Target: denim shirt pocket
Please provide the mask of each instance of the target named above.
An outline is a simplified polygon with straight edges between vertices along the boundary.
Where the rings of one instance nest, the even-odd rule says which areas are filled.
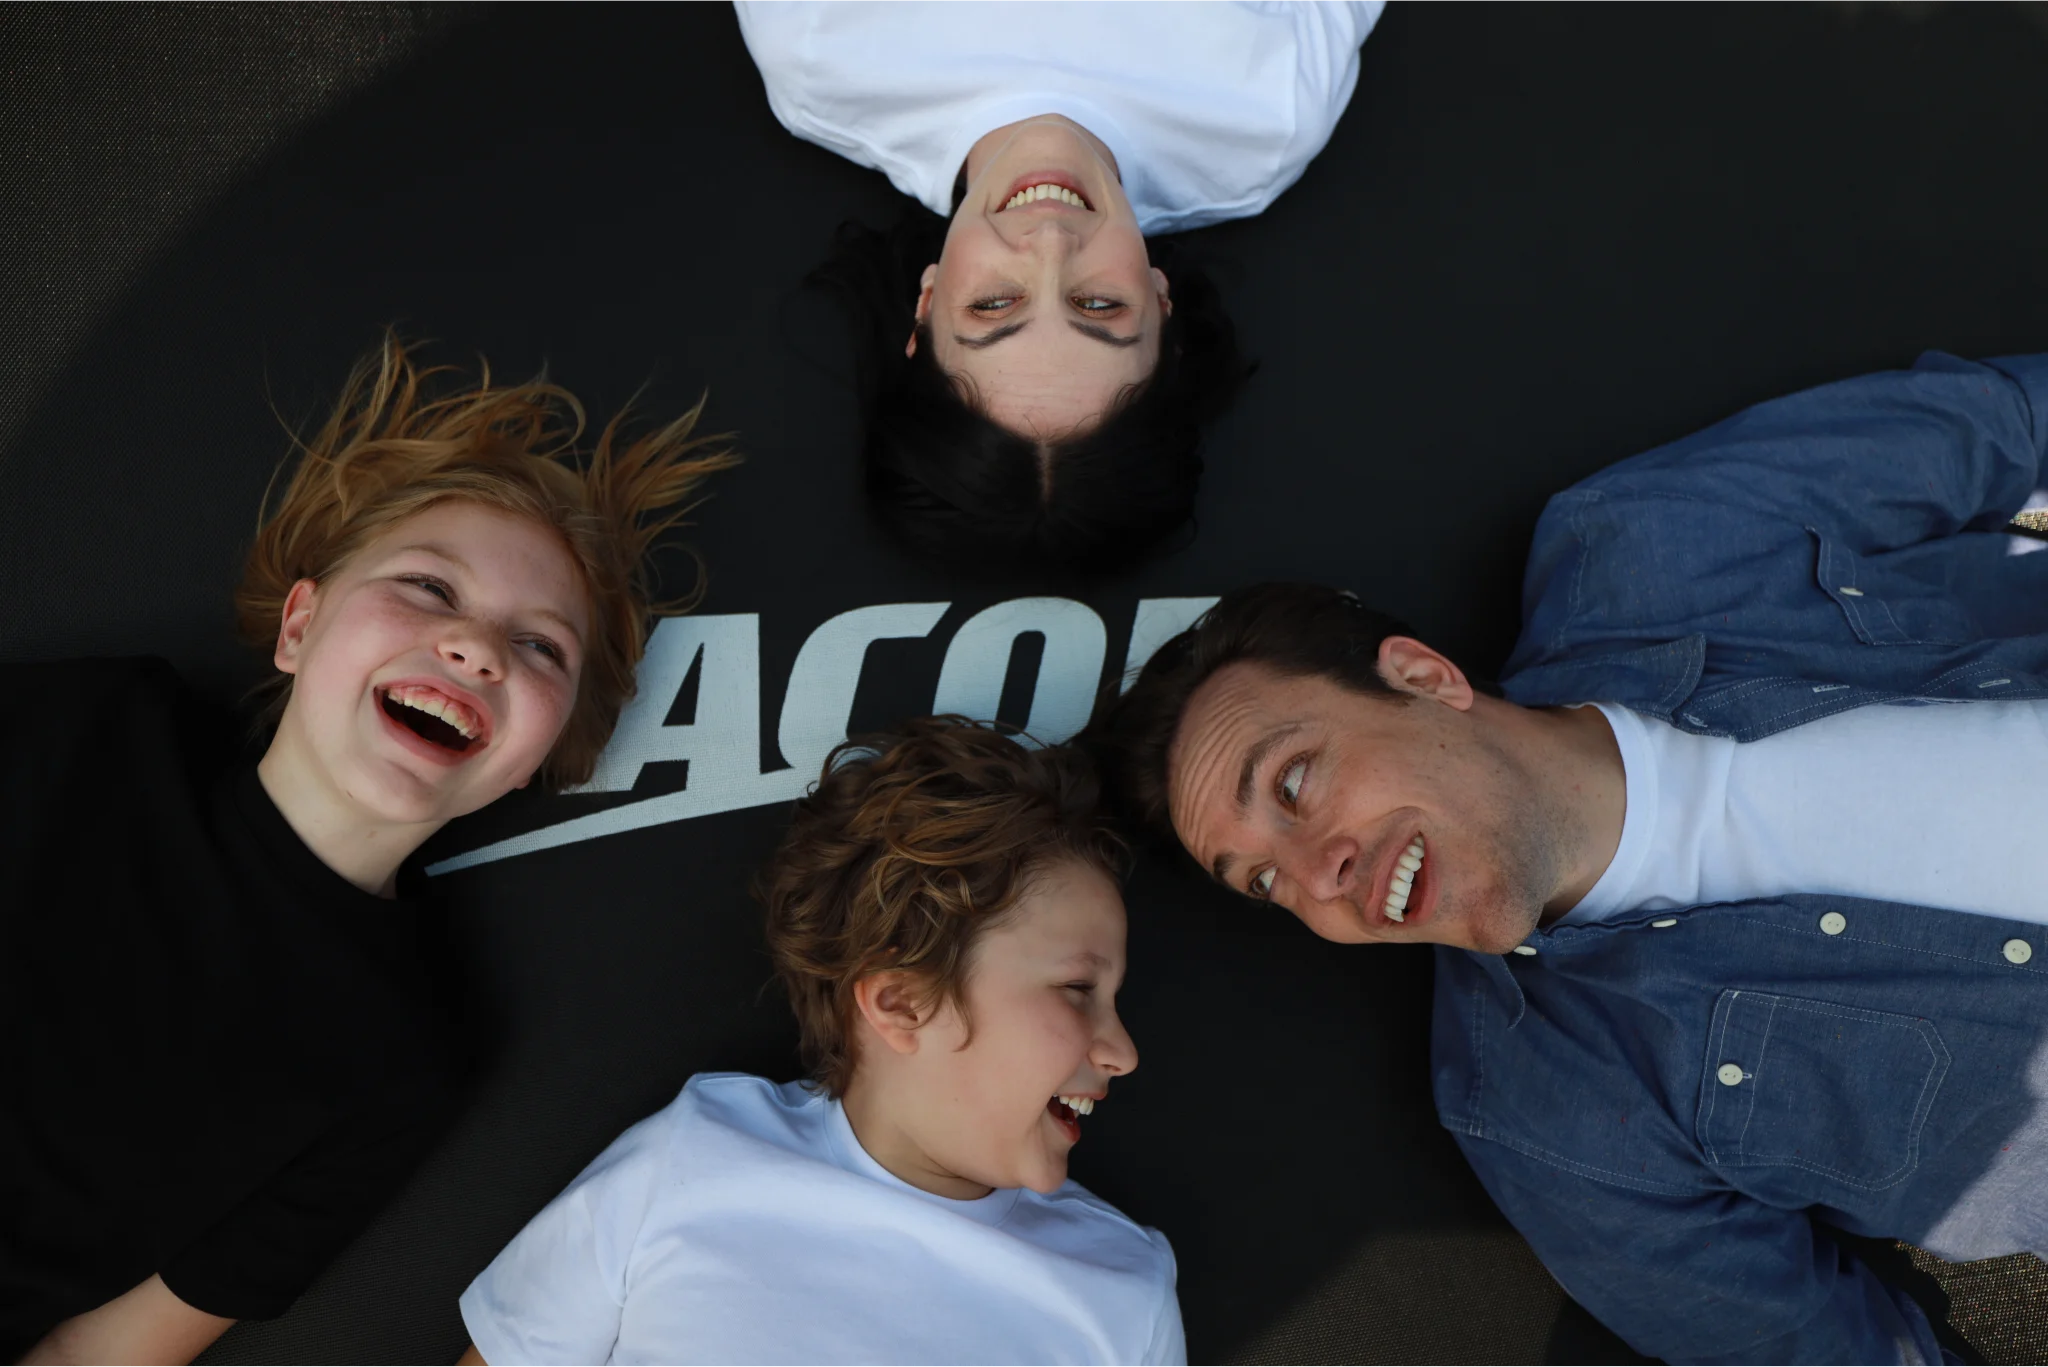
[[[1966,612],[1934,590],[1915,586],[1900,593],[1879,590],[1882,573],[1874,573],[1864,558],[1813,527],[1806,528],[1816,543],[1816,583],[1834,603],[1859,641],[1867,645],[1968,645],[1978,637]]]
[[[1720,1168],[1795,1168],[1861,1192],[1878,1191],[1902,1183],[1917,1167],[1921,1134],[1952,1058],[1932,1022],[1917,1017],[1731,988],[1718,998],[1708,1036],[1696,1133],[1708,1162]]]

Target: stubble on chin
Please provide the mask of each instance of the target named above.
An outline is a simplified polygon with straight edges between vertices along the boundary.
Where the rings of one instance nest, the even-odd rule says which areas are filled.
[[[1494,842],[1500,855],[1495,896],[1470,922],[1479,952],[1507,954],[1540,928],[1546,907],[1562,885],[1570,850],[1585,837],[1585,821],[1576,811],[1533,797],[1512,807]],[[1499,757],[1512,778],[1523,779],[1514,788],[1531,795],[1539,791],[1510,757]]]

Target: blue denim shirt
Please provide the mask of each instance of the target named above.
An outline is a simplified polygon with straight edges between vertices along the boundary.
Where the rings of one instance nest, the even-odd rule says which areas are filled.
[[[1868,1362],[1942,1360],[1925,1314],[1829,1237],[1828,1229],[1908,1239],[1952,1258],[2048,1248],[2048,925],[1831,896],[1790,895],[1539,931],[1513,956],[1439,949],[1432,1057],[1437,1107],[1485,1185],[1568,1291],[1640,1351],[1676,1362]],[[1614,702],[1694,732],[1749,740],[1872,702],[2048,698],[2048,555],[2009,557],[2000,528],[2039,483],[2048,442],[2048,356],[1976,364],[1932,353],[1909,371],[1866,377],[1760,405],[1706,431],[1613,467],[1552,499],[1538,527],[1524,591],[1525,629],[1502,684],[1523,705]]]

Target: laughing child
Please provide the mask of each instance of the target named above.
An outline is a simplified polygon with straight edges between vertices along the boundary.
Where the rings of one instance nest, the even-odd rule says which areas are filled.
[[[474,1345],[465,1363],[1185,1362],[1173,1258],[1164,1236],[1135,1223],[1066,1177],[1083,1119],[1138,1059],[1113,1002],[1125,968],[1125,916],[1115,877],[1122,848],[1097,816],[1096,786],[1078,753],[1028,749],[986,727],[937,718],[837,750],[758,884],[774,963],[796,1013],[810,1080],[780,1084],[744,1074],[699,1074],[668,1107],[629,1129],[533,1220],[464,1293],[460,1306]]]
[[[279,1315],[402,1181],[435,1135],[454,1069],[420,945],[419,905],[399,867],[441,825],[534,781],[549,789],[586,779],[631,689],[650,610],[642,556],[705,475],[732,460],[689,436],[696,412],[630,443],[613,422],[581,460],[582,409],[555,385],[452,384],[389,341],[359,368],[255,538],[236,600],[243,631],[274,658],[273,735],[258,764],[237,763],[238,729],[195,702],[161,660],[105,660],[0,669],[0,1036],[8,1040],[0,1131],[0,1361],[187,1361],[237,1319]]]

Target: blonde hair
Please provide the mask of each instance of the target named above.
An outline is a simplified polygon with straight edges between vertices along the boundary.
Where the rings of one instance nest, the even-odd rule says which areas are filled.
[[[571,392],[542,378],[495,388],[486,362],[473,383],[431,384],[462,372],[451,366],[419,367],[396,335],[387,334],[379,350],[357,363],[327,421],[311,439],[296,443],[303,455],[275,506],[262,518],[235,597],[239,630],[254,646],[272,647],[292,585],[303,578],[324,583],[372,540],[400,522],[446,500],[465,500],[523,516],[556,532],[578,566],[591,601],[592,625],[575,706],[536,781],[549,792],[587,780],[625,702],[631,698],[651,616],[685,612],[702,596],[702,565],[690,593],[675,600],[652,602],[646,561],[649,548],[696,504],[691,497],[706,476],[738,463],[722,436],[692,437],[704,400],[673,421],[625,443],[623,411],[605,426],[588,456],[579,460],[578,443],[587,428],[583,407]],[[266,715],[280,715],[290,695],[291,675],[281,673],[262,687],[273,694]]]

